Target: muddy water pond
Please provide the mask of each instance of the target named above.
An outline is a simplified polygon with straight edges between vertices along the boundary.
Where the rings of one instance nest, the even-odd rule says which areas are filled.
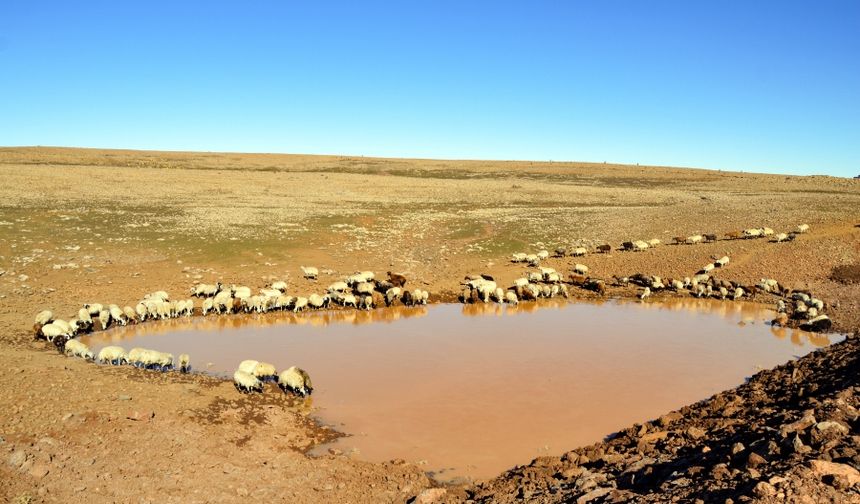
[[[399,458],[419,463],[439,479],[486,478],[540,455],[556,454],[597,440],[632,423],[645,421],[739,384],[756,372],[803,355],[840,338],[772,327],[765,323],[774,313],[757,305],[716,301],[688,300],[667,302],[529,303],[513,309],[492,305],[443,305],[426,307],[316,313],[213,317],[151,323],[114,329],[84,339],[96,351],[106,344],[120,344],[127,349],[138,346],[191,355],[194,370],[228,376],[244,358],[272,362],[279,370],[296,364],[310,371],[316,391],[309,400],[320,421],[350,435],[317,450],[335,448],[373,462]],[[277,393],[273,385],[266,393]]]

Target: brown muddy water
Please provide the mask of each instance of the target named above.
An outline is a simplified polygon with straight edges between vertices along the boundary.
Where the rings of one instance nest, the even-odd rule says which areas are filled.
[[[83,338],[95,352],[109,343],[129,348],[140,346],[174,353],[189,353],[196,370],[230,377],[240,361],[248,358],[272,363],[280,370],[295,364],[307,369],[316,387],[310,402],[318,419],[350,435],[316,450],[336,448],[373,462],[400,458],[421,464],[438,479],[486,478],[540,455],[557,454],[596,441],[625,426],[650,419],[739,384],[759,370],[781,364],[842,338],[767,326],[774,312],[752,304],[699,300],[680,300],[663,302],[529,303],[513,308],[490,305],[442,305],[426,307],[381,309],[369,312],[350,311],[215,317],[149,323],[114,329]],[[266,393],[281,393],[271,386]]]

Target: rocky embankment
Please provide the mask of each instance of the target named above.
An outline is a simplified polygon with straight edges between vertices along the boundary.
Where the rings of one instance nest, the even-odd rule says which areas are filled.
[[[560,457],[542,457],[525,466],[515,468],[489,482],[466,489],[465,499],[480,502],[563,502],[590,503],[627,502],[860,502],[860,436],[858,432],[860,377],[860,337],[856,334],[842,342],[771,370],[759,372],[745,384],[642,425],[634,425],[603,442],[568,452]]]

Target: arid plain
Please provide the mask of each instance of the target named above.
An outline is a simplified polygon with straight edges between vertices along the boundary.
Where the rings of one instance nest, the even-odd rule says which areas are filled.
[[[779,399],[784,421],[811,408],[849,429],[851,434],[811,446],[810,451],[782,449],[763,453],[764,463],[737,460],[731,439],[774,428],[754,413],[764,407],[744,389],[715,400],[748,404],[734,412],[739,421],[706,423],[706,411],[727,409],[703,403],[628,433],[633,447],[608,444],[545,460],[493,480],[440,487],[410,460],[373,463],[340,453],[308,458],[306,451],[338,434],[316,424],[307,403],[282,395],[242,396],[228,382],[199,374],[158,373],[96,365],[63,357],[32,336],[33,315],[44,307],[69,315],[89,301],[129,304],[155,289],[184,294],[197,281],[261,285],[285,279],[293,291],[310,292],[356,270],[397,271],[431,294],[431,302],[457,300],[460,280],[469,273],[490,273],[504,286],[523,274],[523,266],[509,261],[512,252],[619,243],[656,237],[665,244],[652,250],[549,259],[546,263],[566,273],[576,261],[588,264],[592,275],[606,279],[638,273],[682,278],[716,256],[732,256],[723,276],[747,285],[772,276],[789,288],[809,289],[827,302],[835,330],[850,335],[860,330],[860,180],[820,176],[803,177],[610,164],[419,160],[297,155],[153,152],[51,148],[1,148],[0,161],[0,497],[36,502],[231,502],[244,497],[267,501],[402,502],[417,496],[445,501],[568,501],[590,494],[586,502],[725,498],[771,501],[858,500],[857,364],[855,337],[801,361],[796,368],[763,372],[745,386]],[[678,467],[702,467],[683,484],[664,485],[672,473],[628,482],[632,465],[662,458],[642,449],[641,439],[651,434],[665,457],[688,456]],[[805,222],[812,230],[790,242],[722,239],[726,233],[752,227],[791,230]],[[816,461],[853,460],[854,474],[823,473]],[[671,245],[672,237],[716,233],[718,241],[694,246]],[[795,370],[815,376],[814,387],[798,388],[778,378]],[[299,265],[316,265],[323,273],[316,284],[302,278]],[[726,449],[728,459],[702,455],[701,440],[712,440],[708,453]],[[632,287],[612,287],[607,296],[634,296]],[[704,431],[701,436],[680,435],[675,445],[665,440],[693,428]],[[573,297],[594,297],[592,292],[573,288]],[[586,474],[611,474],[582,481]]]

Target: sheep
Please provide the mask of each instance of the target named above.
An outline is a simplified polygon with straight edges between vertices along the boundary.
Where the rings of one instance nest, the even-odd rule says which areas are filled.
[[[597,248],[598,252],[603,253],[607,253],[611,252],[612,248],[611,245],[607,244],[601,244],[603,245],[598,245]]]
[[[595,292],[600,295],[604,295],[606,291],[605,281],[598,279],[589,279],[583,284],[583,288]],[[566,286],[561,286],[565,288],[561,290],[561,294],[566,298],[568,297],[567,289]]]
[[[821,300],[817,298],[813,297],[810,298],[810,302],[809,304],[814,307],[820,311],[824,309],[824,302]]]
[[[148,315],[148,311],[145,303],[140,302],[135,305],[136,320],[139,322],[145,321]],[[209,302],[211,308],[211,298],[206,298]]]
[[[416,289],[416,292],[421,294],[417,300],[417,303],[421,305],[426,305],[429,300],[429,292],[425,290],[422,290]]]
[[[370,282],[362,282],[355,285],[354,289],[354,293],[364,295],[370,295],[374,292],[375,288],[374,284]]]
[[[576,257],[581,257],[586,255],[587,253],[587,249],[583,247],[577,247],[572,251],[571,256]]]
[[[582,275],[586,275],[588,273],[589,269],[586,265],[580,264],[578,263],[574,265],[573,271],[578,274]]]
[[[702,274],[709,273],[714,270],[715,266],[715,263],[710,263],[706,265],[700,270],[699,270],[698,274]]]
[[[554,256],[560,258],[565,257],[567,254],[567,248],[562,246],[563,247],[557,247],[554,252],[555,252]]]
[[[645,287],[639,297],[639,299],[643,301],[651,295],[651,290],[649,287]]]
[[[795,231],[796,234],[803,234],[809,231],[810,227],[808,224],[800,224],[802,225],[798,225]]]
[[[144,296],[144,299],[157,300],[161,301],[166,302],[170,301],[168,293],[164,291],[154,291],[156,292],[149,293]]]
[[[280,291],[282,294],[285,293],[288,287],[287,283],[284,281],[275,281],[269,286],[273,289]]]
[[[536,255],[541,261],[545,260],[549,258],[549,252],[546,250],[540,250]]]
[[[717,235],[715,234],[705,234],[703,235],[705,243],[706,242],[713,242],[717,241]]]
[[[527,262],[530,266],[535,267],[539,265],[541,260],[536,254],[529,254],[527,257]]]
[[[353,308],[357,308],[358,306],[358,301],[355,295],[351,294],[346,294],[343,298],[342,304],[344,307],[349,306]]]
[[[746,239],[757,238],[761,237],[762,235],[762,230],[760,229],[754,228],[744,229],[743,234]]]
[[[41,327],[42,326],[46,325],[54,320],[54,316],[52,311],[48,310],[43,310],[36,315],[35,320],[35,324]]]
[[[293,312],[296,313],[300,311],[304,311],[308,305],[308,298],[302,297],[297,297],[294,304],[293,308]]]
[[[539,282],[543,280],[543,276],[541,273],[537,272],[528,272],[527,275],[527,280],[530,282]]]
[[[551,273],[545,277],[545,282],[552,283],[556,283],[556,284],[561,282],[561,276],[558,272],[555,272]]]
[[[391,286],[403,288],[408,280],[404,275],[395,273],[388,271],[387,273],[388,277],[388,281],[393,285]]]
[[[78,318],[82,324],[82,326],[88,330],[91,329],[93,325],[93,321],[87,309],[82,308],[78,310],[77,318]]]
[[[812,319],[816,318],[819,314],[819,311],[814,307],[809,307],[806,313],[806,314],[807,319]]]
[[[722,268],[729,264],[730,260],[729,256],[724,256],[714,261],[713,265],[719,268]]]
[[[179,373],[186,373],[190,372],[191,367],[190,366],[190,356],[187,354],[180,354],[178,359],[179,365]]]
[[[764,227],[760,229],[761,233],[761,235],[765,237],[774,235],[774,230],[768,227]]]
[[[233,297],[244,299],[250,298],[252,294],[250,287],[244,286],[233,286],[231,289],[232,292],[228,292],[229,295]]]
[[[720,286],[718,291],[719,293],[720,298],[724,300],[728,295],[728,289],[724,287]]]
[[[312,382],[307,372],[300,368],[293,366],[278,375],[278,385],[286,394],[287,390],[305,397],[313,392]]]
[[[263,383],[256,377],[242,370],[237,370],[233,376],[234,385],[241,393],[263,392]]]
[[[83,308],[87,309],[88,313],[93,317],[97,317],[103,309],[102,305],[98,303],[88,304],[83,305]]]
[[[206,284],[200,283],[195,286],[191,288],[190,292],[192,296],[197,297],[213,297],[222,289],[222,285],[219,281],[215,284]]]
[[[281,295],[276,298],[274,306],[275,309],[285,310],[290,308],[294,302],[294,298],[291,296]]]
[[[359,308],[366,310],[372,310],[374,307],[374,301],[372,295],[362,295],[359,300]]]
[[[112,303],[109,308],[110,319],[118,323],[123,326],[127,324],[127,318],[125,314],[120,307]]]
[[[255,369],[259,363],[259,361],[253,360],[243,360],[239,365],[237,369],[239,370],[253,375]]]
[[[277,372],[275,366],[271,364],[263,362],[259,362],[252,368],[251,374],[260,380],[264,382],[277,379]]]
[[[329,285],[327,289],[328,293],[340,292],[344,292],[350,289],[348,283],[340,280]]]
[[[505,299],[505,295],[504,291],[501,287],[497,287],[494,292],[493,295],[493,300],[494,300],[498,303],[503,303]]]
[[[173,354],[155,351],[150,351],[146,354],[149,358],[145,361],[146,367],[153,366],[161,371],[166,371],[173,368],[174,360]]]
[[[809,331],[817,332],[829,330],[832,326],[832,322],[827,315],[820,315],[803,323],[800,326],[801,329]]]
[[[302,271],[305,279],[310,279],[315,280],[318,278],[319,272],[316,267],[299,266]]]
[[[676,291],[680,291],[684,289],[686,284],[682,281],[674,279],[670,279],[669,284],[670,288]]]
[[[781,299],[777,301],[776,307],[776,311],[779,313],[785,313],[786,311],[786,307],[785,302]]]
[[[226,313],[230,314],[233,309],[233,297],[230,291],[221,291],[212,299],[214,311],[219,314]],[[237,295],[237,299],[240,299]]]
[[[523,287],[529,283],[529,279],[527,278],[518,278],[514,280],[513,288]]]
[[[64,352],[66,356],[73,357],[79,357],[91,361],[95,360],[95,356],[88,346],[75,339],[72,339],[66,342]]]
[[[696,274],[693,278],[694,281],[698,283],[706,283],[710,280],[710,276],[709,275],[704,273],[699,273],[701,274]]]
[[[98,317],[102,330],[107,329],[111,321],[111,316],[109,311],[104,309],[99,312]]]
[[[212,298],[207,298],[203,300],[203,301],[201,309],[201,312],[203,316],[207,316],[208,313],[213,310],[214,306]]]
[[[392,303],[400,297],[401,293],[401,287],[392,287],[385,292],[385,301],[387,306],[391,306]]]
[[[703,236],[698,234],[696,235],[689,236],[685,239],[685,243],[691,245],[697,244],[702,242],[703,240]]]
[[[661,240],[654,238],[652,239],[647,241],[648,245],[652,248],[659,246],[661,244]]]
[[[52,322],[52,324],[61,328],[63,334],[67,336],[72,336],[76,333],[77,327],[72,325],[71,323],[61,319],[57,319]]]
[[[700,298],[705,296],[706,294],[706,290],[707,290],[704,284],[696,284],[695,287],[695,295]]]
[[[121,310],[125,318],[127,324],[130,321],[136,321],[137,319],[137,315],[134,309],[129,306],[125,306]]]
[[[573,274],[569,275],[570,284],[577,286],[582,286],[586,282],[588,278],[584,275],[578,274]]]
[[[511,262],[516,263],[520,263],[527,262],[528,260],[528,254],[520,252],[521,253],[513,253],[511,258]]]
[[[675,245],[685,244],[686,242],[686,237],[682,236],[674,236],[672,240]]]
[[[120,365],[128,363],[128,357],[123,348],[118,346],[106,346],[100,350],[97,357],[97,361],[102,364],[109,363],[113,365]]]
[[[664,289],[666,285],[662,282],[662,278],[658,276],[652,276],[650,282],[650,288],[653,290],[657,290]]]
[[[519,289],[518,294],[520,299],[527,300],[536,300],[540,295],[540,290],[538,286],[533,284],[528,284]]]
[[[788,241],[788,234],[784,233],[779,233],[774,236],[772,242],[777,243]]]
[[[514,291],[509,290],[505,292],[504,297],[504,301],[509,304],[516,306],[519,302],[517,295]]]
[[[40,335],[44,337],[47,341],[52,343],[54,339],[65,334],[63,328],[57,325],[52,322],[41,327],[37,333],[37,337]]]
[[[724,235],[726,239],[731,240],[739,239],[743,236],[740,232],[736,231],[732,231],[730,232],[729,232]]]
[[[791,299],[798,301],[796,300],[802,301],[805,303],[809,303],[811,300],[811,296],[805,292],[799,291],[794,291],[791,295]]]
[[[328,304],[328,300],[329,300],[328,296],[323,297],[317,294],[311,294],[308,298],[308,306],[314,309],[320,309],[326,307]]]
[[[133,347],[127,354],[127,360],[129,364],[135,367],[142,367],[144,359],[146,353],[150,352],[149,350],[139,347]]]

